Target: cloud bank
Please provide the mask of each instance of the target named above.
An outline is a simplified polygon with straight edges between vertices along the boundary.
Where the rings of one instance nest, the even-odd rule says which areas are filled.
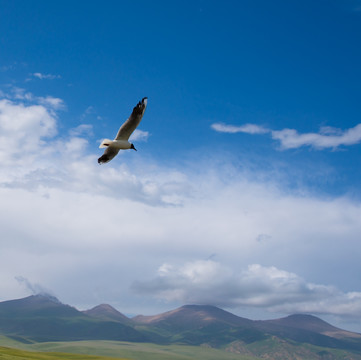
[[[272,312],[289,313],[303,313],[328,314],[346,316],[361,316],[361,292],[350,292],[344,293],[333,286],[316,284],[307,282],[301,277],[293,273],[281,270],[273,266],[265,267],[258,264],[249,265],[246,270],[236,273],[229,267],[212,260],[200,260],[187,263],[178,267],[167,264],[163,264],[159,269],[155,278],[147,282],[137,282],[133,284],[133,290],[142,295],[151,295],[163,300],[171,302],[175,301],[186,304],[209,304],[226,308],[249,307],[262,308]]]
[[[293,129],[272,130],[253,124],[247,124],[240,126],[236,126],[219,123],[213,123],[210,127],[216,131],[226,133],[234,133],[263,134],[270,133],[273,140],[279,141],[281,149],[285,150],[299,148],[303,146],[309,146],[319,150],[330,148],[334,149],[343,146],[348,146],[357,144],[361,142],[361,124],[356,125],[355,127],[344,130],[331,127],[321,127],[319,133],[306,133],[300,134],[297,130]]]
[[[81,124],[61,133],[61,100],[43,102],[49,97],[39,97],[24,91],[16,91],[0,100],[0,214],[0,236],[3,242],[0,257],[0,301],[28,295],[34,285],[20,279],[29,279],[47,289],[51,289],[60,300],[81,308],[87,308],[106,302],[127,313],[154,313],[154,309],[169,310],[169,303],[182,306],[186,302],[208,303],[232,308],[247,307],[277,312],[306,312],[361,316],[359,305],[360,287],[353,276],[359,267],[361,205],[345,197],[323,199],[304,193],[297,195],[282,191],[282,186],[266,177],[249,175],[225,161],[221,166],[208,158],[190,166],[162,166],[155,161],[143,160],[138,153],[137,162],[132,161],[133,152],[120,154],[117,160],[102,168],[97,164],[98,146],[91,124]],[[160,268],[154,278],[148,278],[156,268]],[[143,294],[140,300],[132,291]],[[160,299],[151,303],[153,297]]]

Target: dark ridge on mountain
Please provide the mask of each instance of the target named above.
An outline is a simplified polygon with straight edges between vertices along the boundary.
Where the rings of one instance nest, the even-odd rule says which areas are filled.
[[[103,304],[96,306],[93,308],[82,312],[85,314],[92,317],[105,320],[121,322],[122,323],[127,323],[131,322],[131,320],[111,306],[107,304]]]
[[[319,333],[324,333],[329,332],[338,331],[339,329],[320,319],[314,316],[310,315],[299,314],[295,314],[283,318],[264,321],[266,323],[284,326],[312,331]]]
[[[271,320],[261,321],[265,326],[269,325],[273,327],[284,327],[305,330],[337,338],[350,337],[357,338],[361,338],[361,334],[356,333],[343,330],[331,325],[317,317],[310,315],[299,314],[295,314],[283,318]]]
[[[228,312],[213,306],[203,305],[187,305],[171,311],[153,316],[138,316],[132,319],[137,324],[141,324],[153,329],[157,329],[163,334],[169,336],[170,342],[192,345],[208,344],[206,346],[219,347],[228,343],[242,339],[243,342],[249,343],[266,339],[266,336],[260,331],[254,328],[251,320],[239,317]]]
[[[33,295],[28,297],[20,299],[0,302],[0,315],[3,317],[23,316],[27,317],[32,316],[73,316],[78,315],[79,311],[72,307],[71,306],[62,304],[58,299],[52,296],[44,295]]]
[[[335,327],[324,321],[314,316],[310,315],[294,314],[280,319],[261,321],[255,321],[255,325],[258,329],[281,338],[289,339],[294,341],[332,348],[349,349],[361,351],[361,335],[356,333],[348,332]]]
[[[171,325],[177,325],[177,327],[182,327],[191,328],[208,325],[212,323],[222,323],[234,326],[243,326],[250,325],[253,321],[240,317],[216,307],[207,305],[186,305],[174,310],[153,316],[145,316],[139,315],[131,319],[137,323],[156,325],[162,323],[167,323]]]
[[[44,298],[42,299],[46,298],[50,301],[54,302],[55,303],[61,304],[61,302],[53,295],[47,293],[41,292],[43,293],[40,293],[33,296],[40,298],[38,299]]]

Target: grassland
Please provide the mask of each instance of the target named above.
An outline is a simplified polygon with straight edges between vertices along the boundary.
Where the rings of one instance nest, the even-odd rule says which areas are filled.
[[[0,360],[32,360],[30,359],[38,360],[62,360],[60,359],[69,360],[114,360],[114,358],[104,357],[102,356],[84,355],[65,353],[59,353],[53,352],[49,353],[28,351],[17,349],[4,347],[0,347]],[[123,358],[122,360],[127,360]]]
[[[0,360],[40,359],[38,360],[69,359],[100,360],[111,359],[148,360],[221,360],[255,360],[255,357],[239,355],[220,350],[196,346],[174,345],[168,345],[164,346],[145,343],[134,343],[111,341],[87,341],[65,342],[55,342],[26,344],[4,337],[0,337],[0,345],[5,345],[12,348],[19,348],[23,351],[35,351],[30,354],[40,354],[46,357],[7,357],[9,354],[1,352],[4,348],[0,348]],[[63,357],[59,357],[58,354],[63,354]]]
[[[69,360],[108,360],[112,359],[143,360],[255,360],[264,358],[281,360],[298,359],[318,360],[323,359],[342,360],[346,359],[353,360],[361,360],[361,354],[352,354],[342,350],[324,348],[306,344],[299,344],[275,338],[271,338],[254,343],[248,344],[237,341],[227,346],[227,349],[216,349],[199,346],[175,345],[158,345],[147,343],[137,343],[99,340],[66,342],[50,342],[40,343],[19,341],[0,335],[0,360],[21,360],[25,359],[50,360],[60,359]]]

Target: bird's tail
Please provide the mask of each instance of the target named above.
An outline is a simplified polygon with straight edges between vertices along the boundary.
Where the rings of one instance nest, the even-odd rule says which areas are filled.
[[[104,139],[100,145],[99,148],[105,148],[109,146],[113,141],[109,139]]]

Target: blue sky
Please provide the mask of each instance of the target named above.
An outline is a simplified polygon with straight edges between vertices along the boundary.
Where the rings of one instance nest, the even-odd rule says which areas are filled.
[[[279,317],[294,312],[312,313],[345,328],[360,331],[361,303],[360,250],[359,237],[361,226],[360,156],[361,152],[361,50],[359,43],[361,32],[361,1],[115,1],[0,1],[0,197],[2,251],[1,256],[0,301],[25,296],[35,291],[50,291],[61,300],[82,309],[108,302],[126,314],[152,314],[188,303],[203,303],[217,305],[240,315],[256,319]],[[149,99],[145,115],[133,140],[138,152],[124,151],[108,164],[99,166],[96,159],[103,153],[98,147],[102,138],[112,138],[137,102],[145,96]]]

